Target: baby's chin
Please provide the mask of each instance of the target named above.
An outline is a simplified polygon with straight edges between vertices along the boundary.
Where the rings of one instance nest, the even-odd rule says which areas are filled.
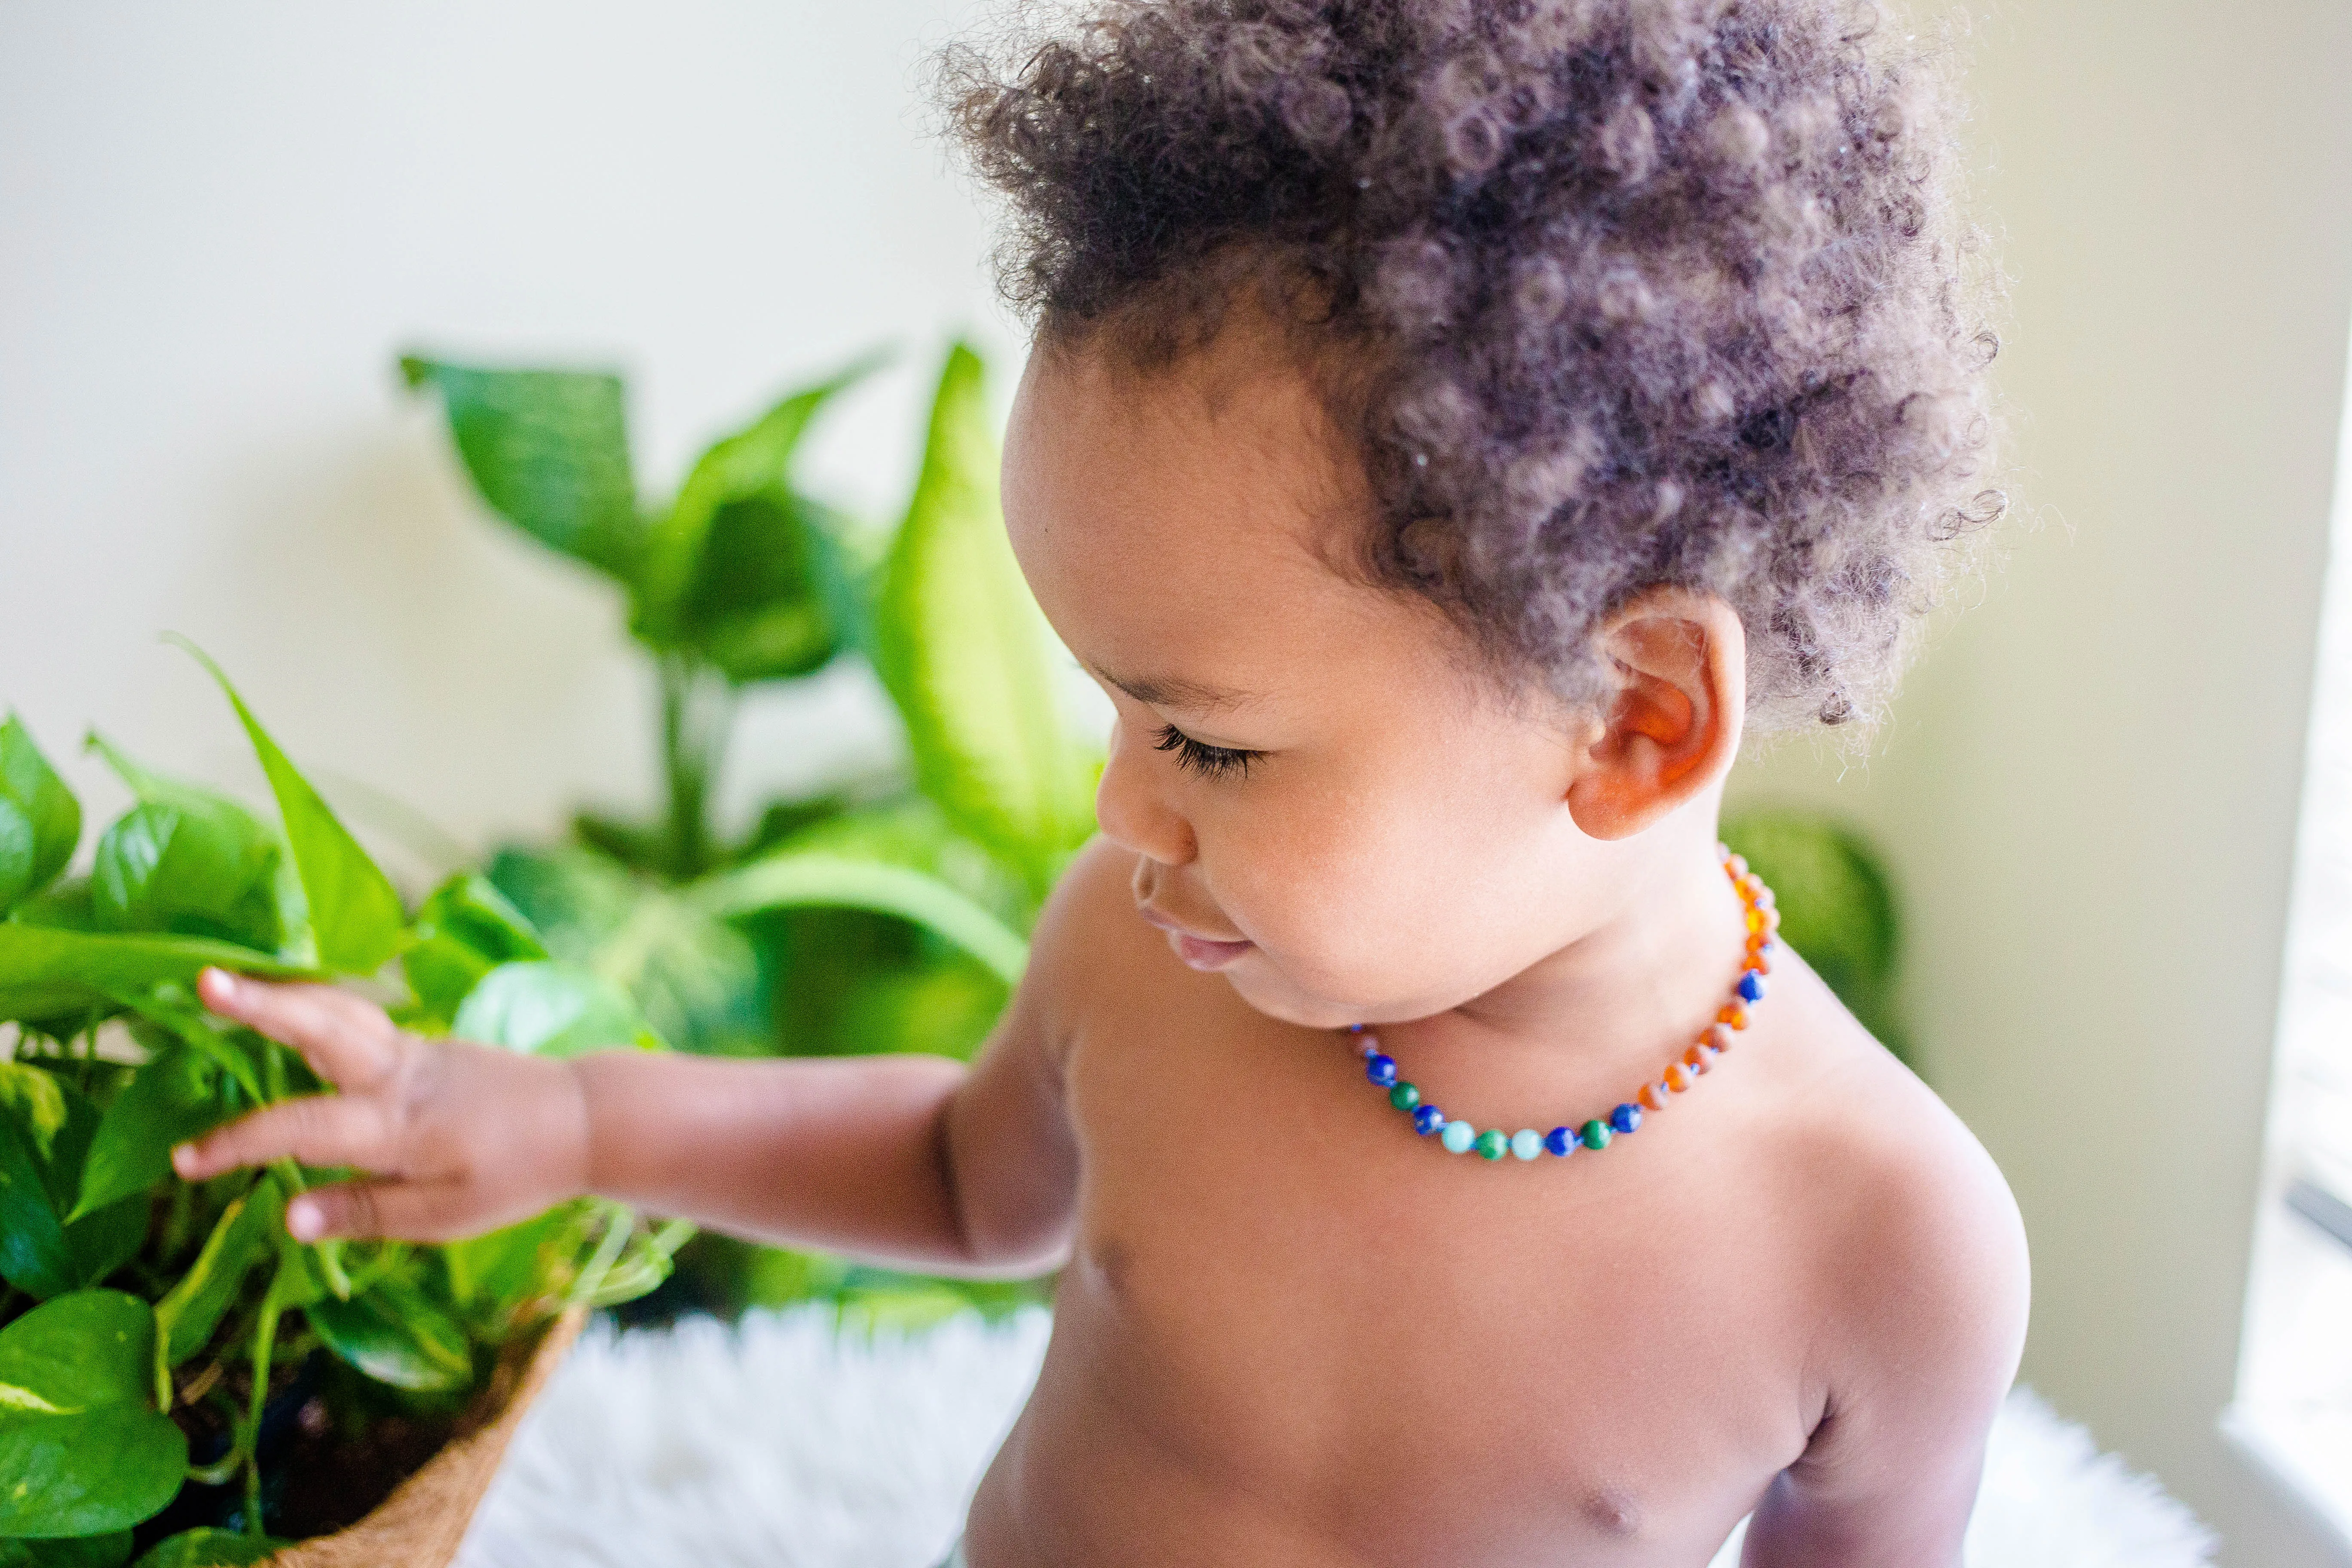
[[[1395,998],[1372,995],[1370,986],[1351,986],[1327,981],[1303,984],[1261,947],[1223,970],[1222,974],[1247,1006],[1278,1021],[1311,1029],[1341,1029],[1356,1024],[1424,1016],[1444,1007],[1415,1008]]]

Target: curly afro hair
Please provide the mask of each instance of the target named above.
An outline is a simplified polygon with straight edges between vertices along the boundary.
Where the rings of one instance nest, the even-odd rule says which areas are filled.
[[[1051,347],[1108,342],[1145,366],[1201,345],[1246,289],[1284,322],[1361,458],[1380,509],[1360,551],[1366,575],[1444,605],[1485,650],[1576,701],[1602,700],[1610,681],[1589,647],[1596,623],[1647,588],[1672,584],[1721,594],[1748,629],[1751,717],[1768,728],[1874,716],[1891,691],[1911,626],[1956,563],[1955,543],[2006,505],[1982,480],[1993,433],[1983,374],[1996,343],[1981,319],[1995,283],[1976,232],[1957,217],[1956,104],[1940,48],[1878,52],[1874,12],[1817,0],[1102,0],[1057,27],[1027,16],[994,46],[950,49],[941,75],[955,139],[1011,208],[1000,285]]]

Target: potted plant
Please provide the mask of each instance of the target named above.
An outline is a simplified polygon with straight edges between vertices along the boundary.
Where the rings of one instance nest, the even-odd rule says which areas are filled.
[[[603,975],[552,956],[531,923],[479,875],[456,874],[412,909],[212,663],[198,652],[244,726],[278,807],[272,824],[221,793],[154,772],[100,736],[90,740],[135,799],[98,838],[87,877],[63,879],[82,835],[80,805],[14,716],[0,728],[0,1565],[170,1568],[263,1561],[446,1563],[520,1410],[586,1310],[630,1300],[659,1284],[690,1227],[584,1198],[494,1234],[446,1246],[292,1240],[281,1221],[287,1197],[332,1175],[288,1162],[191,1184],[172,1174],[173,1147],[249,1110],[323,1089],[297,1052],[206,1014],[192,989],[207,964],[282,978],[339,979],[378,987],[405,1027],[543,1054],[662,1043],[628,995]],[[945,883],[842,854],[769,868],[792,887],[733,883],[727,899],[866,897],[986,943],[1008,940]],[[289,1545],[282,1536],[325,1536],[329,1548]]]

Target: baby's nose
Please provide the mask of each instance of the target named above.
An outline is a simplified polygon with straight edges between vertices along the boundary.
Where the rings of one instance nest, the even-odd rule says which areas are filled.
[[[1119,847],[1171,867],[1184,864],[1194,858],[1198,847],[1188,819],[1160,794],[1153,776],[1156,753],[1139,759],[1120,726],[1114,729],[1108,757],[1097,789],[1097,817],[1101,832]]]

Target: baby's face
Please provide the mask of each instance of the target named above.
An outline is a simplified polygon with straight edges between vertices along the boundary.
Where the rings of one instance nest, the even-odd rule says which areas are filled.
[[[1590,726],[1535,695],[1516,700],[1474,664],[1457,629],[1424,601],[1365,585],[1335,568],[1370,503],[1302,377],[1237,329],[1208,353],[1167,372],[1142,375],[1077,351],[1034,356],[1013,410],[1003,475],[1005,511],[1016,555],[1047,617],[1116,704],[1117,722],[1097,802],[1101,831],[1136,855],[1139,916],[1160,927],[1185,963],[1223,973],[1244,999],[1265,1014],[1313,1026],[1425,1016],[1482,994],[1607,918],[1605,861],[1623,847],[1589,838],[1571,818],[1566,797]]]

